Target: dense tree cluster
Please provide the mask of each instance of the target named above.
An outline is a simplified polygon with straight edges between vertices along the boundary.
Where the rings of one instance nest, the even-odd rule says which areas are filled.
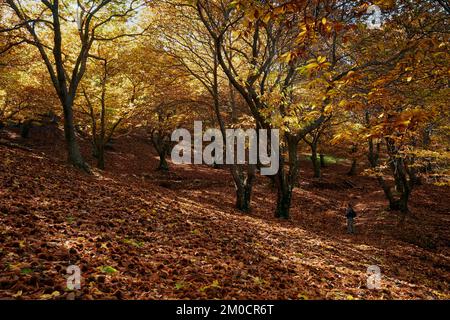
[[[30,126],[61,122],[64,129],[69,161],[76,167],[91,171],[80,153],[78,135],[88,137],[92,142],[92,152],[98,160],[98,168],[105,170],[105,147],[117,136],[141,130],[160,155],[160,170],[170,170],[166,159],[171,149],[170,132],[179,127],[191,128],[194,120],[201,120],[225,134],[226,128],[279,129],[281,133],[280,148],[280,169],[276,175],[268,177],[277,193],[276,217],[288,218],[293,192],[302,178],[299,174],[300,159],[305,153],[310,154],[315,178],[320,178],[326,153],[349,159],[349,175],[368,174],[376,177],[392,209],[407,213],[409,199],[416,185],[423,183],[449,184],[450,137],[449,116],[449,7],[446,1],[421,1],[417,0],[373,1],[382,11],[380,28],[368,28],[368,3],[363,1],[315,0],[311,1],[207,0],[129,0],[125,1],[103,0],[2,0],[0,4],[0,127],[21,125],[24,138]],[[228,165],[236,188],[236,207],[244,212],[250,210],[252,189],[255,179],[266,179],[257,175],[262,165]]]

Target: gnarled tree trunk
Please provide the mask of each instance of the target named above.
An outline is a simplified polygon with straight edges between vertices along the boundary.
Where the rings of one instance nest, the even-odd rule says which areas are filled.
[[[246,176],[243,172],[243,166],[236,165],[232,165],[231,170],[232,176],[233,176],[236,188],[236,208],[241,211],[245,212],[249,212],[251,209],[251,199],[253,183],[254,182],[256,169],[255,165],[248,165],[247,172]]]
[[[169,168],[166,158],[169,152],[170,146],[170,138],[163,133],[159,130],[153,130],[151,133],[151,141],[158,154],[159,158],[159,164],[157,170],[166,171],[170,170],[169,169]]]

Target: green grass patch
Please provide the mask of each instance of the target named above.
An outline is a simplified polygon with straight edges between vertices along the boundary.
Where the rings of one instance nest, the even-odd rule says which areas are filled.
[[[126,244],[131,245],[135,247],[140,248],[144,246],[144,242],[133,240],[135,239],[125,239],[122,241]]]
[[[114,268],[115,267],[109,266],[103,266],[99,267],[99,270],[103,273],[109,274],[113,274],[119,271]]]
[[[337,157],[330,155],[324,155],[324,159],[325,165],[337,164],[341,162],[346,160],[347,159]],[[311,154],[304,154],[303,156],[303,160],[311,161]],[[320,159],[319,155],[318,154],[317,160],[319,163]]]
[[[20,272],[20,273],[24,275],[33,273],[33,270],[29,268],[22,268]]]

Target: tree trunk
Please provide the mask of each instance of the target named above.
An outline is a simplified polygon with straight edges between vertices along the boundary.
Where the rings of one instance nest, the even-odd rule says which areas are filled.
[[[355,176],[357,172],[357,160],[355,157],[352,161],[351,167],[348,173],[346,174],[349,176]]]
[[[312,162],[314,175],[312,176],[315,178],[320,178],[321,174],[321,170],[319,160],[317,154],[317,150],[315,146],[313,144],[311,147],[312,154],[311,156],[311,160]]]
[[[409,197],[409,192],[404,192],[406,193],[403,193],[399,200],[399,210],[404,214],[408,213],[409,211],[408,205]]]
[[[99,169],[104,170],[105,168],[105,148],[106,140],[105,142],[106,132],[106,96],[107,70],[107,65],[105,61],[104,68],[104,74],[102,82],[101,104],[100,125],[100,130],[99,145],[98,143],[99,149],[99,153],[98,157],[97,166]]]
[[[21,126],[20,134],[23,139],[28,139],[29,137],[29,132],[32,126],[33,120],[26,120]]]
[[[319,156],[320,160],[320,166],[321,168],[325,168],[326,166],[324,156],[324,154],[320,154]]]
[[[355,176],[357,173],[357,159],[356,155],[355,155],[358,150],[358,149],[357,145],[352,145],[351,151],[349,152],[353,155],[352,158],[352,162],[351,167],[347,174],[349,176]],[[372,150],[373,152],[373,149]]]
[[[97,159],[99,154],[99,153],[97,145],[96,138],[93,134],[92,143],[92,156]]]
[[[284,164],[283,152],[280,150],[279,170],[276,176],[277,190],[277,202],[276,217],[283,219],[289,219],[290,215],[291,202],[292,198],[292,193],[294,188],[297,184],[299,163],[298,160],[297,149],[299,140],[298,137],[287,135],[286,137],[288,150],[289,162],[289,170],[287,173]]]
[[[157,130],[156,130],[151,133],[151,141],[154,147],[158,154],[159,158],[159,164],[156,170],[167,171],[170,169],[169,168],[166,158],[169,148],[169,142],[164,139],[163,133]]]
[[[73,110],[72,105],[74,104],[70,101],[65,101],[63,106],[64,114],[64,130],[65,136],[68,152],[68,159],[71,164],[78,168],[82,169],[87,172],[90,172],[89,166],[85,162],[81,154],[78,143],[76,139],[75,128],[73,118]]]
[[[378,176],[377,179],[379,183],[379,184],[383,190],[385,196],[389,203],[389,209],[392,210],[398,210],[398,201],[396,201],[389,186],[381,176]]]
[[[159,157],[159,161],[158,170],[164,171],[168,171],[169,169],[169,167],[166,158],[167,153],[166,150],[161,150],[163,151],[158,151]]]
[[[391,188],[385,181],[382,176],[377,176],[377,180],[383,191],[387,200],[389,201],[389,209],[392,210],[398,210],[398,203],[395,199],[392,193]],[[378,165],[378,161],[380,153],[380,144],[377,144],[375,148],[373,141],[371,137],[368,142],[369,147],[368,150],[368,158],[370,165],[372,168],[376,168]]]
[[[251,209],[251,199],[253,183],[255,178],[256,170],[256,165],[248,165],[247,173],[243,173],[243,166],[234,164],[230,166],[230,171],[234,181],[236,190],[236,208],[243,212],[249,212]],[[224,146],[226,143],[226,130],[224,120],[221,114],[220,109],[219,76],[218,78],[219,64],[223,65],[224,61],[219,62],[219,53],[220,47],[218,43],[215,44],[213,75],[212,96],[214,103],[214,110],[222,134]],[[237,115],[235,95],[233,85],[230,78],[229,86],[232,112],[231,113],[231,121],[234,122],[237,120]]]
[[[101,141],[99,146],[98,149],[97,165],[98,169],[103,170],[105,169],[105,152],[104,143],[105,142]]]
[[[243,168],[242,165],[231,165],[231,173],[233,177],[235,183],[236,189],[236,208],[243,212],[249,212],[251,209],[251,199],[253,183],[255,178],[256,169],[256,165],[248,165],[246,176],[242,171]]]
[[[237,116],[236,99],[234,89],[234,88],[231,82],[229,80],[229,89],[231,108],[231,119],[232,123],[236,123],[237,121]]]
[[[423,129],[422,136],[422,142],[424,147],[428,147],[430,145],[431,141],[431,135],[433,127],[432,125],[428,125]]]
[[[288,183],[281,183],[281,185],[278,189],[277,196],[277,206],[276,217],[278,218],[285,219],[289,219],[290,215],[290,211],[292,195],[292,187],[290,187]]]
[[[414,185],[414,177],[409,176],[408,180],[408,172],[405,159],[397,156],[399,152],[397,147],[392,139],[388,138],[386,140],[386,144],[390,159],[390,165],[394,178],[397,192],[401,193],[398,202],[398,209],[405,215],[408,211],[408,203],[411,192]]]
[[[252,185],[246,184],[236,188],[236,208],[241,211],[244,212],[249,212],[251,208],[251,197]]]

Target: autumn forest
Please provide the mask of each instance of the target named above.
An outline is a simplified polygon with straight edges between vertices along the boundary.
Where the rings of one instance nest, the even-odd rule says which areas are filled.
[[[79,300],[252,299],[263,300],[450,299],[450,2],[446,0],[279,0],[0,0],[0,299]]]

